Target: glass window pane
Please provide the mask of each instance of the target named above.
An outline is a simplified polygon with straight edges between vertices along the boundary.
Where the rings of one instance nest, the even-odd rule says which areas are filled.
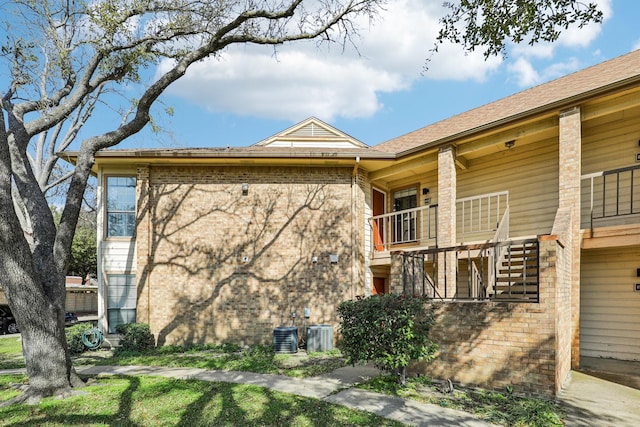
[[[107,274],[107,316],[109,328],[109,333],[115,333],[115,327],[119,324],[134,323],[136,320],[136,305],[137,299],[135,275],[131,274]]]
[[[106,231],[108,237],[113,236],[119,236],[132,237],[135,233],[135,207],[136,181],[135,177],[109,176],[106,181],[107,182],[106,211],[107,224]]]

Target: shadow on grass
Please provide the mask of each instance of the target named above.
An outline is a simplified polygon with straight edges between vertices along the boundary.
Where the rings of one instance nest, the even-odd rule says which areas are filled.
[[[96,377],[94,386],[87,387],[80,395],[62,400],[44,399],[38,406],[16,405],[0,409],[0,426],[81,425],[151,426],[162,425],[193,426],[227,425],[231,426],[298,425],[323,426],[331,425],[396,426],[402,425],[366,412],[356,411],[320,400],[283,393],[256,386],[142,376],[136,377],[122,376]],[[1,386],[0,395],[7,387]]]

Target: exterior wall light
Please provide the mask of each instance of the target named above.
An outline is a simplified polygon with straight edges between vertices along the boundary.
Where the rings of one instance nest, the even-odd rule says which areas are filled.
[[[515,140],[513,140],[505,142],[505,147],[508,149],[510,149],[514,147],[515,145]]]
[[[249,189],[249,184],[247,183],[243,183],[242,186],[242,195],[247,197]]]

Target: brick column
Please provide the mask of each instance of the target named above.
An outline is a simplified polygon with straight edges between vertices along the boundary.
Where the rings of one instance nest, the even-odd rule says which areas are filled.
[[[579,365],[579,351],[580,347],[579,334],[580,306],[580,212],[581,202],[580,198],[581,192],[581,111],[579,107],[574,107],[560,113],[559,120],[559,210],[568,209],[571,214],[571,229],[569,233],[570,240],[567,244],[572,262],[570,266],[571,294],[571,323],[572,333],[571,354],[572,368],[577,369]]]
[[[440,149],[438,155],[438,198],[437,243],[438,247],[447,247],[455,245],[456,241],[456,186],[457,188],[455,161],[455,149],[452,145]],[[437,287],[440,294],[445,297],[453,296],[455,292],[455,254],[451,253],[446,256],[446,270],[445,267],[445,255],[440,255],[438,259]],[[445,278],[446,276],[447,291],[445,296]]]
[[[399,294],[403,293],[404,286],[403,285],[403,255],[399,252],[392,252],[390,255],[390,264],[389,287],[389,292]]]
[[[148,314],[149,288],[148,290],[149,276],[151,267],[150,262],[150,235],[151,231],[150,226],[150,185],[149,181],[150,175],[150,166],[146,165],[137,165],[136,194],[136,239],[135,243],[136,247],[137,264],[136,279],[137,290],[136,313],[136,318],[137,322],[142,322],[149,323],[150,321]]]

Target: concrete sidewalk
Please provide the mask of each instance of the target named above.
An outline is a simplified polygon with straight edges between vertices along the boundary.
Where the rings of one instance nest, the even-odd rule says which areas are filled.
[[[412,426],[447,426],[484,427],[493,425],[464,412],[376,393],[352,388],[357,384],[379,375],[379,370],[366,366],[344,367],[322,376],[302,379],[277,375],[230,371],[214,371],[196,368],[172,368],[137,366],[99,366],[85,367],[79,366],[75,368],[79,373],[87,375],[150,375],[186,379],[256,385],[287,393],[324,400],[333,403],[365,411]]]
[[[323,400],[348,407],[365,411],[412,426],[490,426],[493,425],[464,412],[354,388],[357,384],[379,375],[379,370],[366,366],[344,367],[322,376],[300,379],[277,375],[230,371],[214,371],[196,368],[177,368],[138,366],[77,366],[76,370],[82,374],[94,376],[101,375],[148,375],[174,378],[256,385],[279,391]],[[582,372],[574,372],[557,399],[566,412],[565,426],[600,426],[640,427],[640,390]],[[25,373],[25,369],[1,370],[0,374]]]
[[[572,371],[570,381],[563,389],[558,397],[558,402],[566,412],[565,425],[570,427],[577,426],[601,426],[634,427],[640,426],[640,390],[589,374],[590,373]],[[601,377],[601,372],[596,374]],[[637,371],[635,375],[640,375]],[[631,372],[629,376],[634,376]]]

